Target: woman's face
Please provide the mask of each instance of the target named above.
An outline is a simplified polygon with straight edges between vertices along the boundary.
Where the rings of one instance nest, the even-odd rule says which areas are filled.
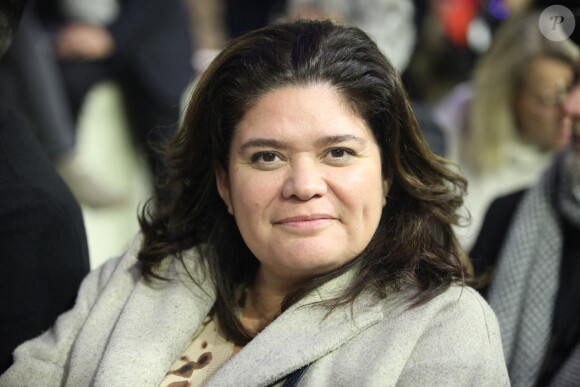
[[[570,64],[558,59],[546,57],[540,57],[533,60],[528,67],[523,84],[516,97],[515,106],[516,117],[522,134],[530,141],[544,150],[558,150],[568,144],[571,134],[571,121],[563,112],[562,105],[565,94],[572,84],[574,77],[573,70]]]
[[[261,263],[260,268],[261,274],[284,281],[297,281],[338,268],[358,255],[369,243],[378,225],[389,187],[388,181],[383,178],[379,148],[367,123],[349,108],[338,93],[324,83],[308,87],[284,87],[266,94],[246,113],[233,137],[229,158],[229,174],[220,168],[216,173],[219,193],[234,217],[246,244]]]

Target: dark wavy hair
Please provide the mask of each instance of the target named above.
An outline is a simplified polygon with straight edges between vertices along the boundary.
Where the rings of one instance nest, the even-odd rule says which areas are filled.
[[[273,25],[247,34],[231,42],[213,62],[200,79],[189,104],[181,129],[167,148],[167,159],[173,175],[169,183],[175,190],[176,200],[166,209],[155,211],[145,208],[140,219],[144,242],[139,258],[145,278],[161,278],[155,271],[160,262],[173,255],[184,261],[182,252],[197,246],[202,261],[207,267],[217,290],[217,299],[214,309],[222,332],[228,339],[243,345],[255,335],[245,330],[236,315],[237,303],[235,293],[240,284],[251,283],[259,263],[246,246],[232,217],[218,194],[214,170],[220,165],[227,171],[229,150],[233,135],[244,114],[266,93],[285,86],[300,86],[324,83],[338,91],[371,128],[381,150],[382,170],[392,183],[378,228],[366,249],[356,258],[339,269],[309,279],[283,301],[282,310],[286,309],[318,286],[356,266],[357,276],[342,295],[328,303],[330,307],[351,302],[363,291],[369,290],[381,297],[404,286],[412,286],[418,290],[410,301],[410,307],[426,302],[442,292],[453,282],[465,283],[472,275],[471,267],[450,226],[458,222],[456,211],[462,204],[467,181],[446,167],[446,162],[428,149],[401,82],[393,67],[367,35],[357,28],[336,25],[328,21],[300,21],[292,23]]]

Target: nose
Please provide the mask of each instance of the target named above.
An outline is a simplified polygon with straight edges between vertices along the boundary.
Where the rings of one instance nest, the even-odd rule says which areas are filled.
[[[282,190],[282,194],[285,199],[295,198],[304,201],[314,198],[324,196],[329,189],[322,173],[321,166],[317,165],[316,161],[308,159],[302,159],[291,163]]]
[[[568,95],[564,103],[563,107],[566,114],[572,117],[575,121],[580,119],[580,82],[575,85],[575,86],[572,90]]]

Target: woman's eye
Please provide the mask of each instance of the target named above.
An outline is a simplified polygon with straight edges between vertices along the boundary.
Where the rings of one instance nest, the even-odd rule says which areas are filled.
[[[353,157],[355,156],[355,152],[353,150],[345,148],[335,148],[328,151],[327,156],[330,160],[335,161],[345,161],[349,160]]]
[[[275,161],[277,157],[278,156],[274,153],[268,152],[270,153],[263,153],[255,155],[254,161],[258,161],[271,162]]]
[[[252,156],[251,161],[253,165],[260,169],[274,169],[282,163],[283,161],[279,154],[275,152],[258,152]]]
[[[332,157],[341,158],[339,157],[344,157],[346,153],[345,149],[334,149],[330,151]]]

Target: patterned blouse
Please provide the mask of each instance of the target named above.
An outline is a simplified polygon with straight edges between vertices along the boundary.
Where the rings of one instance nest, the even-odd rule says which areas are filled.
[[[220,335],[217,325],[217,319],[213,316],[208,316],[195,333],[190,343],[181,357],[177,359],[164,379],[161,383],[159,387],[192,387],[201,386],[219,370],[232,356],[234,349],[234,343],[228,341]]]

